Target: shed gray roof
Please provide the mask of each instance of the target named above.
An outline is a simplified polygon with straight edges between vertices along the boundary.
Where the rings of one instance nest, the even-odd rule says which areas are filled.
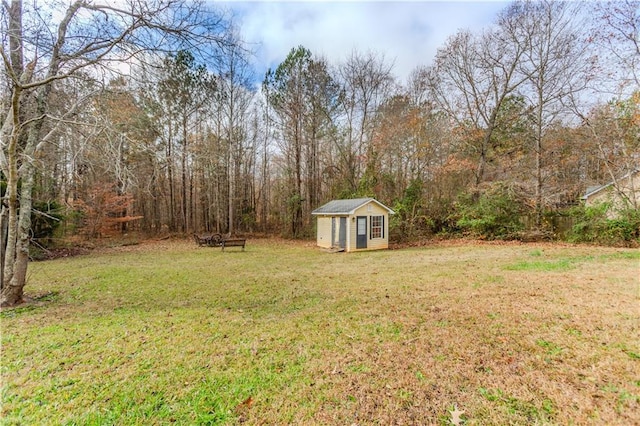
[[[311,212],[312,215],[346,215],[351,214],[360,207],[370,202],[374,202],[389,212],[389,214],[394,214],[393,210],[372,198],[359,198],[355,199],[333,200],[318,208]]]

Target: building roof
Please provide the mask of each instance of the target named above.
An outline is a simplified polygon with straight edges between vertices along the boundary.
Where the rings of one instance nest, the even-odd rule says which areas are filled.
[[[333,200],[318,208],[312,211],[311,215],[347,215],[352,214],[359,208],[368,203],[372,202],[387,210],[390,214],[394,214],[393,210],[372,198],[359,198],[355,199],[351,199]]]
[[[586,200],[593,195],[614,185],[617,181],[612,181],[604,185],[598,186],[592,186],[588,187],[585,193],[581,198],[582,200]],[[618,181],[627,179],[640,172],[640,169],[637,168],[618,179]]]

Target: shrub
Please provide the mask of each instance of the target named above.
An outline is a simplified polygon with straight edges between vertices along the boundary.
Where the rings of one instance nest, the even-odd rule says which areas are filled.
[[[462,232],[481,238],[492,239],[513,239],[524,227],[521,218],[526,209],[524,200],[515,186],[504,182],[497,182],[479,188],[472,192],[461,195],[456,204],[455,223]]]
[[[395,213],[390,218],[390,232],[394,239],[408,241],[427,237],[437,234],[444,236],[450,233],[455,233],[456,225],[452,215],[456,198],[455,194],[444,194],[436,188],[437,182],[431,181],[426,182],[416,179],[411,181],[400,199],[396,200],[392,207]]]
[[[411,239],[431,233],[433,222],[425,213],[423,193],[424,185],[421,180],[415,179],[410,184],[405,191],[402,199],[396,201],[393,207],[395,214],[390,217],[390,232],[394,233],[400,240]]]
[[[601,203],[593,206],[578,206],[571,210],[571,214],[574,218],[575,222],[568,237],[569,241],[574,242],[585,242],[609,245],[632,245],[640,243],[640,210],[629,208],[614,212],[610,203]]]

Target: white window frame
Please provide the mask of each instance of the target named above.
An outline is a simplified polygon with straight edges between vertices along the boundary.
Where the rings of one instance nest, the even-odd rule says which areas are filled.
[[[384,215],[371,215],[370,218],[370,239],[384,239]],[[378,222],[378,224],[374,223]]]

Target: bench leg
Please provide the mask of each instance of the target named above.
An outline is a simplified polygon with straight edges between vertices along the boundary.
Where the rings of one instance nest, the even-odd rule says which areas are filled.
[[[245,243],[241,243],[233,241],[232,241],[230,245],[232,247],[241,247],[242,251],[246,250],[245,249],[246,241]],[[224,251],[226,246],[226,243],[223,241],[221,244],[222,251]]]

